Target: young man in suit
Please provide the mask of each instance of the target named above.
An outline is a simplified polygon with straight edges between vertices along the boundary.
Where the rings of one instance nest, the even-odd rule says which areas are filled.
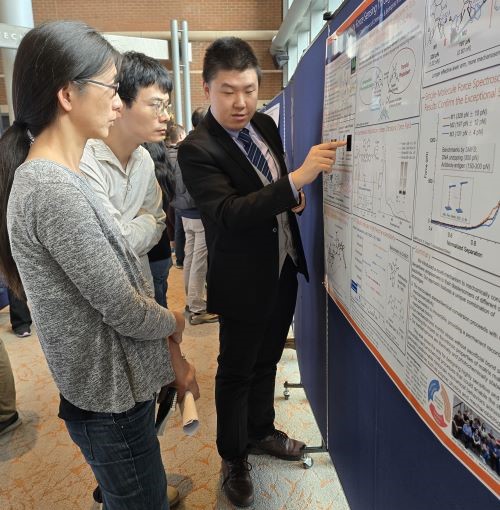
[[[247,453],[268,454],[287,460],[299,459],[305,443],[293,439],[274,427],[274,390],[276,370],[294,313],[297,289],[297,271],[307,277],[307,268],[295,214],[303,210],[305,203],[302,187],[311,182],[323,171],[330,172],[335,159],[335,149],[343,143],[327,143],[313,147],[301,167],[288,175],[280,136],[272,118],[256,112],[261,70],[251,47],[241,39],[231,37],[216,40],[206,51],[203,69],[204,92],[211,106],[205,117],[179,148],[178,158],[186,186],[200,210],[205,229],[208,249],[208,282],[207,311],[220,315],[220,351],[216,378],[217,446],[222,459],[223,487],[230,501],[237,506],[250,506],[254,499]]]

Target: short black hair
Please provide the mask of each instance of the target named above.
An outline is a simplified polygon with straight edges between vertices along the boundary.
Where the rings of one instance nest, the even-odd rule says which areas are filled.
[[[201,107],[197,107],[192,114],[191,120],[193,128],[196,128],[197,126],[205,116],[207,112],[206,108]]]
[[[139,89],[157,85],[162,92],[170,94],[173,88],[172,80],[168,71],[159,61],[142,53],[131,51],[123,53],[118,80],[120,85],[118,93],[125,104],[130,107],[137,96]]]
[[[258,60],[249,44],[245,41],[236,37],[224,37],[216,40],[207,48],[204,59],[202,76],[205,83],[208,83],[215,78],[216,74],[221,70],[232,71],[230,70],[243,71],[250,69],[255,69],[258,79],[259,85],[261,80],[261,69]]]

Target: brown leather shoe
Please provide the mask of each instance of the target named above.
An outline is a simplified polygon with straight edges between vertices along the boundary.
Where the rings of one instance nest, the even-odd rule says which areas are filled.
[[[222,459],[222,467],[223,479],[222,487],[231,503],[239,507],[249,507],[254,501],[253,484],[249,473],[251,466],[247,461],[246,457],[238,459],[234,459],[230,461]]]
[[[302,451],[306,445],[302,442],[288,437],[287,434],[279,430],[275,430],[273,433],[260,440],[249,440],[249,444],[248,453],[257,455],[268,454],[284,460],[301,460],[303,452]]]

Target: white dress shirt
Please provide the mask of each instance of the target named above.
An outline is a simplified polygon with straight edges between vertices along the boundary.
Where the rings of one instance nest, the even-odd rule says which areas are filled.
[[[152,285],[152,280],[147,253],[158,243],[165,228],[165,214],[162,207],[162,193],[156,178],[154,170],[154,164],[147,150],[140,146],[133,152],[125,168],[107,145],[101,140],[88,140],[80,164],[80,169],[93,189],[108,211],[118,224],[122,233],[134,253],[140,258],[144,273]]]

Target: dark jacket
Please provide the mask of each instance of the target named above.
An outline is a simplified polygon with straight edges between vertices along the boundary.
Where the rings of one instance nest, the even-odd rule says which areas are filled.
[[[159,241],[148,253],[148,259],[150,262],[154,262],[167,259],[171,257],[170,239],[167,228],[165,228],[162,233],[162,236]],[[162,189],[163,199],[163,209],[166,215],[168,215],[168,209],[169,203],[164,191]]]
[[[208,249],[207,300],[207,310],[230,317],[249,316],[268,313],[277,293],[279,277],[279,247],[277,215],[287,210],[294,244],[298,257],[298,270],[308,278],[306,263],[296,217],[290,210],[297,205],[288,177],[280,135],[273,120],[267,115],[256,113],[252,120],[252,124],[275,155],[280,167],[281,178],[265,187],[245,155],[209,111],[196,130],[190,133],[179,148],[178,159],[185,184],[200,210],[205,230]]]
[[[200,218],[200,214],[193,199],[189,193],[183,181],[181,170],[177,161],[178,153],[178,146],[171,146],[166,149],[167,162],[172,173],[175,184],[175,194],[174,198],[171,202],[171,204],[175,209],[179,211],[180,215],[189,218]]]

